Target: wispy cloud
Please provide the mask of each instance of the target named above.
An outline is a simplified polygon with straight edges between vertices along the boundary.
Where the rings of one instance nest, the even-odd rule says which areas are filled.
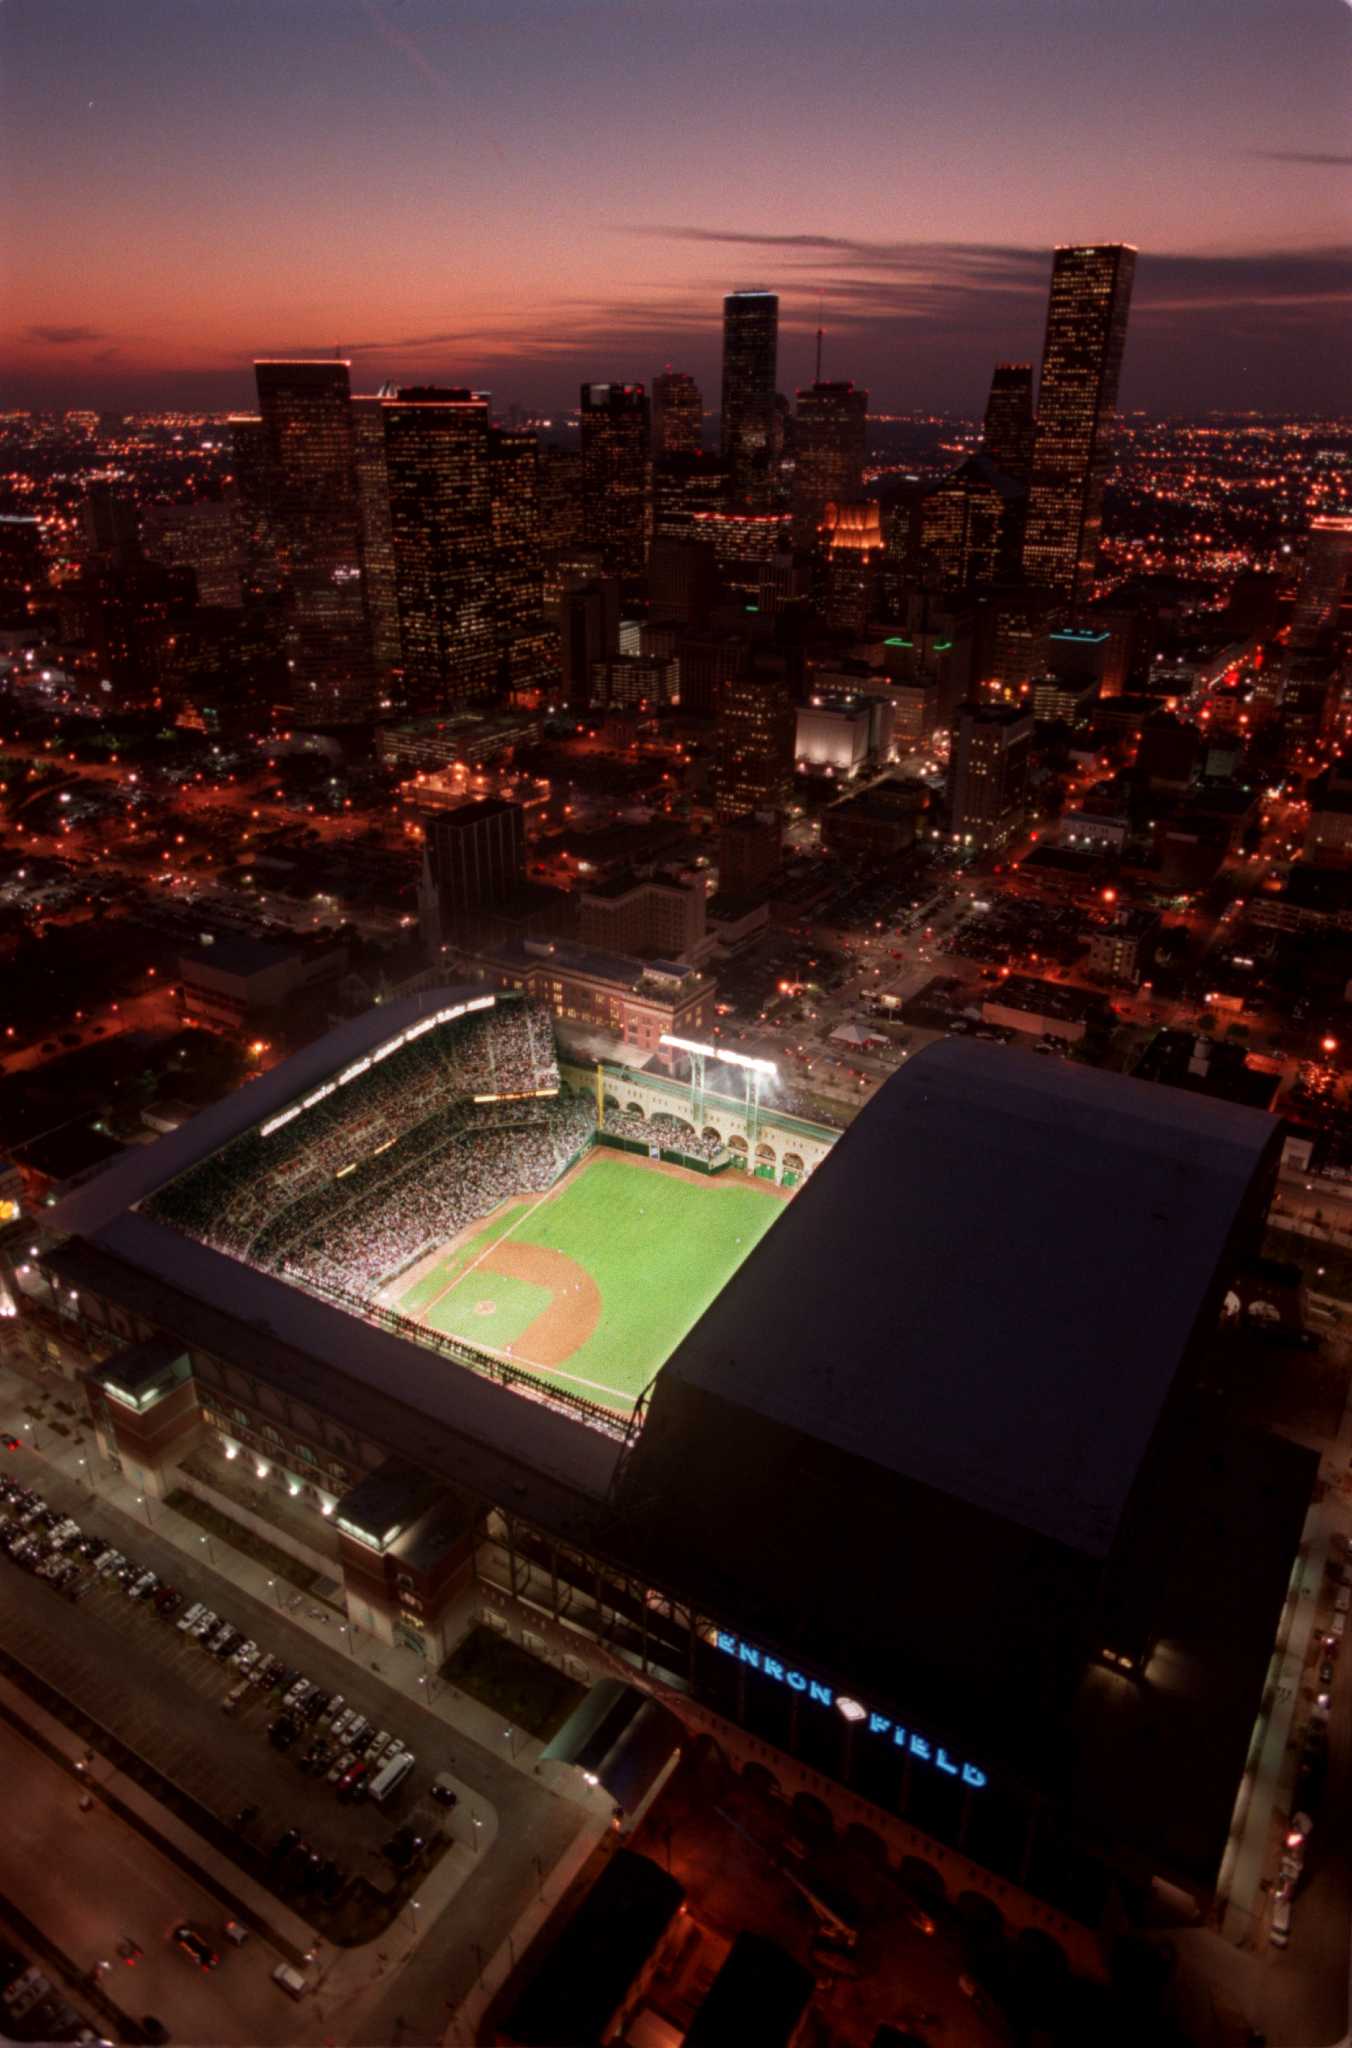
[[[1267,150],[1260,150],[1250,153],[1259,158],[1271,161],[1317,166],[1352,168],[1352,154]]]
[[[25,339],[53,346],[63,346],[92,343],[109,339],[103,331],[89,326],[38,323],[29,325],[23,330]]]

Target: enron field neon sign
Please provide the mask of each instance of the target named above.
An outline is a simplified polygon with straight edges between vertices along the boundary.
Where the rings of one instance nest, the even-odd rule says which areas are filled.
[[[953,1762],[945,1748],[914,1729],[906,1728],[836,1692],[833,1688],[782,1664],[779,1660],[726,1632],[716,1631],[713,1638],[716,1649],[825,1708],[834,1705],[847,1721],[853,1724],[866,1722],[870,1734],[890,1737],[892,1744],[912,1758],[928,1763],[944,1774],[957,1778],[968,1788],[979,1789],[988,1783],[987,1773],[973,1764]]]

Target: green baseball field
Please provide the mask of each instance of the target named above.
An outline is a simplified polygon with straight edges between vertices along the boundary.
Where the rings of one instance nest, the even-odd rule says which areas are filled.
[[[597,1147],[547,1195],[514,1201],[471,1232],[418,1264],[387,1298],[404,1314],[616,1409],[627,1410],[778,1215],[787,1197],[769,1184],[732,1172],[710,1178]]]

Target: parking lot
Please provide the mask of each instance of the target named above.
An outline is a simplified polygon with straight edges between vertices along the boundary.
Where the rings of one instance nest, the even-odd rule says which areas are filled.
[[[453,1769],[443,1724],[376,1686],[358,1662],[316,1646],[305,1673],[325,1710],[285,1718],[296,1733],[282,1748],[283,1697],[302,1678],[297,1666],[280,1668],[268,1683],[252,1683],[228,1654],[214,1656],[208,1646],[227,1619],[239,1630],[235,1654],[253,1641],[260,1672],[274,1642],[290,1635],[279,1615],[240,1595],[205,1635],[182,1627],[196,1603],[170,1576],[182,1560],[162,1557],[153,1535],[134,1559],[112,1549],[102,1558],[84,1556],[61,1513],[7,1479],[0,1507],[0,1604],[7,1646],[158,1772],[236,1832],[246,1864],[274,1890],[296,1898],[309,1918],[338,1938],[368,1935],[439,1855],[452,1812],[427,1798],[434,1774]],[[416,1760],[385,1805],[358,1796],[362,1768],[371,1783],[398,1744]],[[163,1583],[134,1598],[132,1591],[150,1568],[162,1572]],[[406,1838],[393,1855],[383,1853],[416,1814],[415,1849]],[[65,1587],[37,1575],[59,1560],[62,1574],[76,1567]],[[354,1736],[349,1711],[369,1724]]]

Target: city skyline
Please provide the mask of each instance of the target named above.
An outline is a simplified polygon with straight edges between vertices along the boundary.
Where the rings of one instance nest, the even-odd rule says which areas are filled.
[[[613,9],[544,9],[527,0],[459,21],[428,0],[332,0],[320,40],[309,0],[284,13],[244,0],[229,12],[147,0],[113,24],[91,0],[18,1],[0,23],[10,150],[9,317],[0,333],[0,372],[13,405],[226,406],[247,402],[255,355],[349,355],[356,391],[390,378],[488,387],[500,403],[571,407],[582,380],[645,381],[673,363],[715,400],[722,297],[758,285],[780,296],[780,389],[810,383],[818,320],[826,326],[824,374],[868,387],[876,410],[927,407],[979,413],[995,358],[1037,358],[1053,244],[1129,240],[1141,251],[1121,405],[1155,411],[1337,406],[1349,290],[1343,109],[1352,72],[1352,17],[1340,0],[1302,0],[1298,25],[1255,0],[1131,12],[1039,0],[1007,20],[973,4],[857,5],[827,28],[803,8],[705,8],[688,36],[669,7],[647,9],[642,39],[618,33]],[[51,148],[51,107],[63,109],[60,149]]]

